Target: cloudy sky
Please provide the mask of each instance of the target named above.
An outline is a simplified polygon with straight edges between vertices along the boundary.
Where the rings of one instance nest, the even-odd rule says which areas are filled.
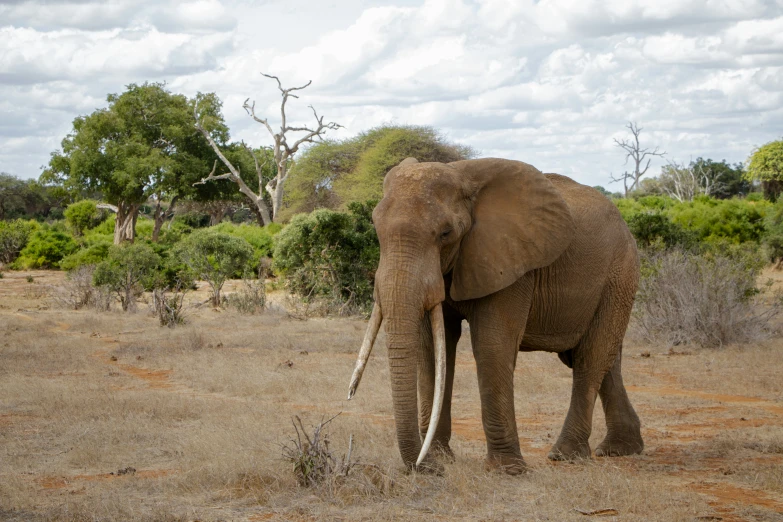
[[[221,98],[233,137],[257,145],[270,143],[265,131],[240,108],[245,97],[257,100],[257,113],[276,115],[279,95],[273,82],[260,76],[261,71],[278,75],[286,86],[314,81],[288,111],[295,122],[309,121],[308,103],[346,128],[334,136],[346,137],[383,123],[423,124],[440,128],[449,139],[474,146],[482,155],[520,159],[546,171],[566,174],[584,183],[609,186],[609,174],[623,172],[624,155],[612,142],[627,135],[624,125],[631,119],[642,127],[642,145],[661,146],[671,160],[686,161],[699,156],[743,162],[755,147],[783,136],[783,0],[221,0],[169,1],[163,0],[49,1],[0,0],[0,170],[26,178],[35,177],[70,129],[73,118],[105,105],[106,93],[121,92],[129,82],[165,81],[171,90],[191,96],[200,91],[216,91]]]

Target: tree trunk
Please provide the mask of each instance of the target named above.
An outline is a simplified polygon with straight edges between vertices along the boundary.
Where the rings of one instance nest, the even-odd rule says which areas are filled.
[[[162,208],[162,203],[160,199],[157,199],[155,208],[153,216],[154,222],[154,226],[152,236],[152,242],[158,243],[161,228],[165,219],[166,213]]]
[[[133,242],[135,238],[135,225],[137,220],[140,204],[132,204],[124,202],[119,202],[117,209],[114,234],[114,244],[118,245],[125,241]]]
[[[273,212],[272,215],[274,220],[278,219],[279,212],[282,206],[283,200],[283,189],[284,185],[282,182],[278,181],[271,193],[272,199]]]

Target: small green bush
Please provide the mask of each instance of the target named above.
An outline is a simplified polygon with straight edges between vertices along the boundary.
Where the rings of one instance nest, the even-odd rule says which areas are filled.
[[[136,298],[145,288],[152,288],[157,281],[157,268],[161,262],[161,258],[146,244],[138,242],[136,243],[110,247],[107,259],[97,265],[93,275],[93,283],[97,286],[104,287],[119,297],[124,311],[134,310]]]
[[[93,228],[100,224],[106,217],[106,213],[97,208],[97,202],[92,200],[83,200],[72,204],[67,207],[64,212],[65,219],[75,236],[82,236],[86,230]]]
[[[69,255],[63,257],[59,264],[61,269],[69,271],[74,270],[82,266],[91,265],[96,265],[104,260],[108,257],[109,251],[113,244],[112,240],[108,239],[106,240],[98,241]]]
[[[214,306],[220,306],[220,292],[225,281],[232,277],[240,277],[246,271],[254,253],[253,248],[245,239],[214,231],[210,229],[197,230],[174,247],[173,256],[186,266],[194,277],[207,281],[212,290],[212,302]]]
[[[50,268],[58,268],[61,260],[78,249],[78,245],[71,235],[54,227],[47,226],[36,231],[31,235],[27,244],[21,252],[13,265],[16,268],[27,269]]]
[[[636,213],[630,217],[627,223],[630,231],[637,240],[637,244],[641,247],[648,247],[657,241],[663,242],[665,246],[670,247],[678,245],[686,248],[692,245],[695,241],[694,234],[683,229],[680,225],[673,223],[667,215],[658,210]]]
[[[33,221],[27,221],[20,219],[12,221],[0,221],[0,263],[9,264],[16,260],[20,253],[25,247],[34,231],[38,229],[39,225]]]
[[[349,213],[336,212],[328,209],[320,209],[308,214],[301,214],[294,217],[291,222],[277,237],[273,268],[284,277],[291,292],[305,299],[324,298],[344,304],[352,303],[364,311],[372,302],[374,273],[376,269],[380,253],[377,236],[371,222],[371,213],[376,201],[364,203],[352,203],[349,207]]]
[[[211,231],[222,233],[241,238],[247,241],[253,248],[254,252],[250,267],[252,271],[257,272],[259,261],[263,258],[272,256],[274,249],[274,236],[282,229],[281,225],[274,223],[263,227],[253,224],[236,224],[229,222],[224,222],[210,228]]]

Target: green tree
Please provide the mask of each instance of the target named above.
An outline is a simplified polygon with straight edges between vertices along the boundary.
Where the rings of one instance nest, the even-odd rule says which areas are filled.
[[[705,159],[700,157],[690,163],[692,170],[703,173],[710,181],[712,188],[710,195],[718,199],[727,199],[736,196],[746,196],[752,189],[751,183],[745,178],[745,168],[740,162],[732,165],[723,160],[719,162],[709,159]]]
[[[153,196],[160,200],[185,184],[181,177],[193,170],[193,157],[199,157],[199,151],[192,146],[196,143],[192,136],[198,131],[192,127],[192,109],[185,96],[169,93],[162,84],[146,83],[142,85],[131,84],[121,95],[111,94],[107,97],[109,106],[74,120],[72,132],[62,141],[62,150],[54,152],[40,180],[49,183],[57,183],[69,190],[98,190],[116,212],[114,244],[135,239],[135,226],[140,206]],[[209,161],[199,163],[205,168]]]
[[[93,275],[93,283],[97,286],[102,286],[118,296],[124,311],[133,310],[137,296],[145,288],[150,288],[156,280],[156,271],[162,259],[147,244],[137,243],[110,247],[107,259],[98,264]]]
[[[783,188],[783,140],[779,140],[770,142],[756,149],[751,155],[748,161],[748,165],[746,174],[746,178],[751,181],[756,180],[761,181],[764,188],[765,195],[774,202]]]
[[[422,126],[392,126],[388,125],[375,128],[344,141],[326,141],[310,146],[292,168],[288,184],[285,216],[300,212],[309,212],[317,208],[333,208],[346,207],[348,203],[381,198],[383,179],[389,170],[407,157],[414,157],[423,162],[450,162],[474,157],[476,153],[469,147],[449,142],[434,128]]]
[[[254,252],[253,248],[245,239],[205,229],[194,232],[175,246],[174,255],[181,262],[188,267],[194,277],[207,281],[212,290],[212,303],[215,307],[220,305],[220,292],[226,280],[232,277],[242,275],[252,259]]]
[[[79,236],[83,235],[85,231],[98,225],[102,220],[103,216],[101,211],[97,207],[97,202],[92,200],[83,200],[72,204],[67,207],[64,212],[65,221],[71,228],[75,236]]]
[[[0,263],[9,264],[17,259],[19,254],[26,246],[31,235],[36,229],[38,225],[36,223],[18,219],[11,221],[0,221]]]

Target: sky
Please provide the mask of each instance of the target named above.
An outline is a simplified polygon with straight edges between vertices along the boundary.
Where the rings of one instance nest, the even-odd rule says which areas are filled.
[[[217,92],[233,137],[257,146],[272,144],[268,132],[241,109],[244,99],[256,100],[256,112],[278,123],[280,94],[275,83],[259,73],[278,75],[286,88],[313,81],[288,107],[289,123],[310,124],[313,117],[308,105],[344,127],[330,136],[344,138],[386,123],[434,126],[450,140],[475,147],[480,156],[523,160],[546,172],[564,173],[582,183],[620,190],[609,178],[629,168],[614,140],[630,137],[625,125],[632,120],[642,128],[641,146],[659,147],[668,154],[649,169],[655,175],[666,161],[686,162],[699,157],[743,163],[755,147],[783,137],[783,0],[210,0],[180,1],[154,0],[0,0],[0,171],[34,179],[72,127],[73,118],[106,106],[106,94],[122,92],[128,83],[165,82],[170,90],[192,96],[199,92]]]

